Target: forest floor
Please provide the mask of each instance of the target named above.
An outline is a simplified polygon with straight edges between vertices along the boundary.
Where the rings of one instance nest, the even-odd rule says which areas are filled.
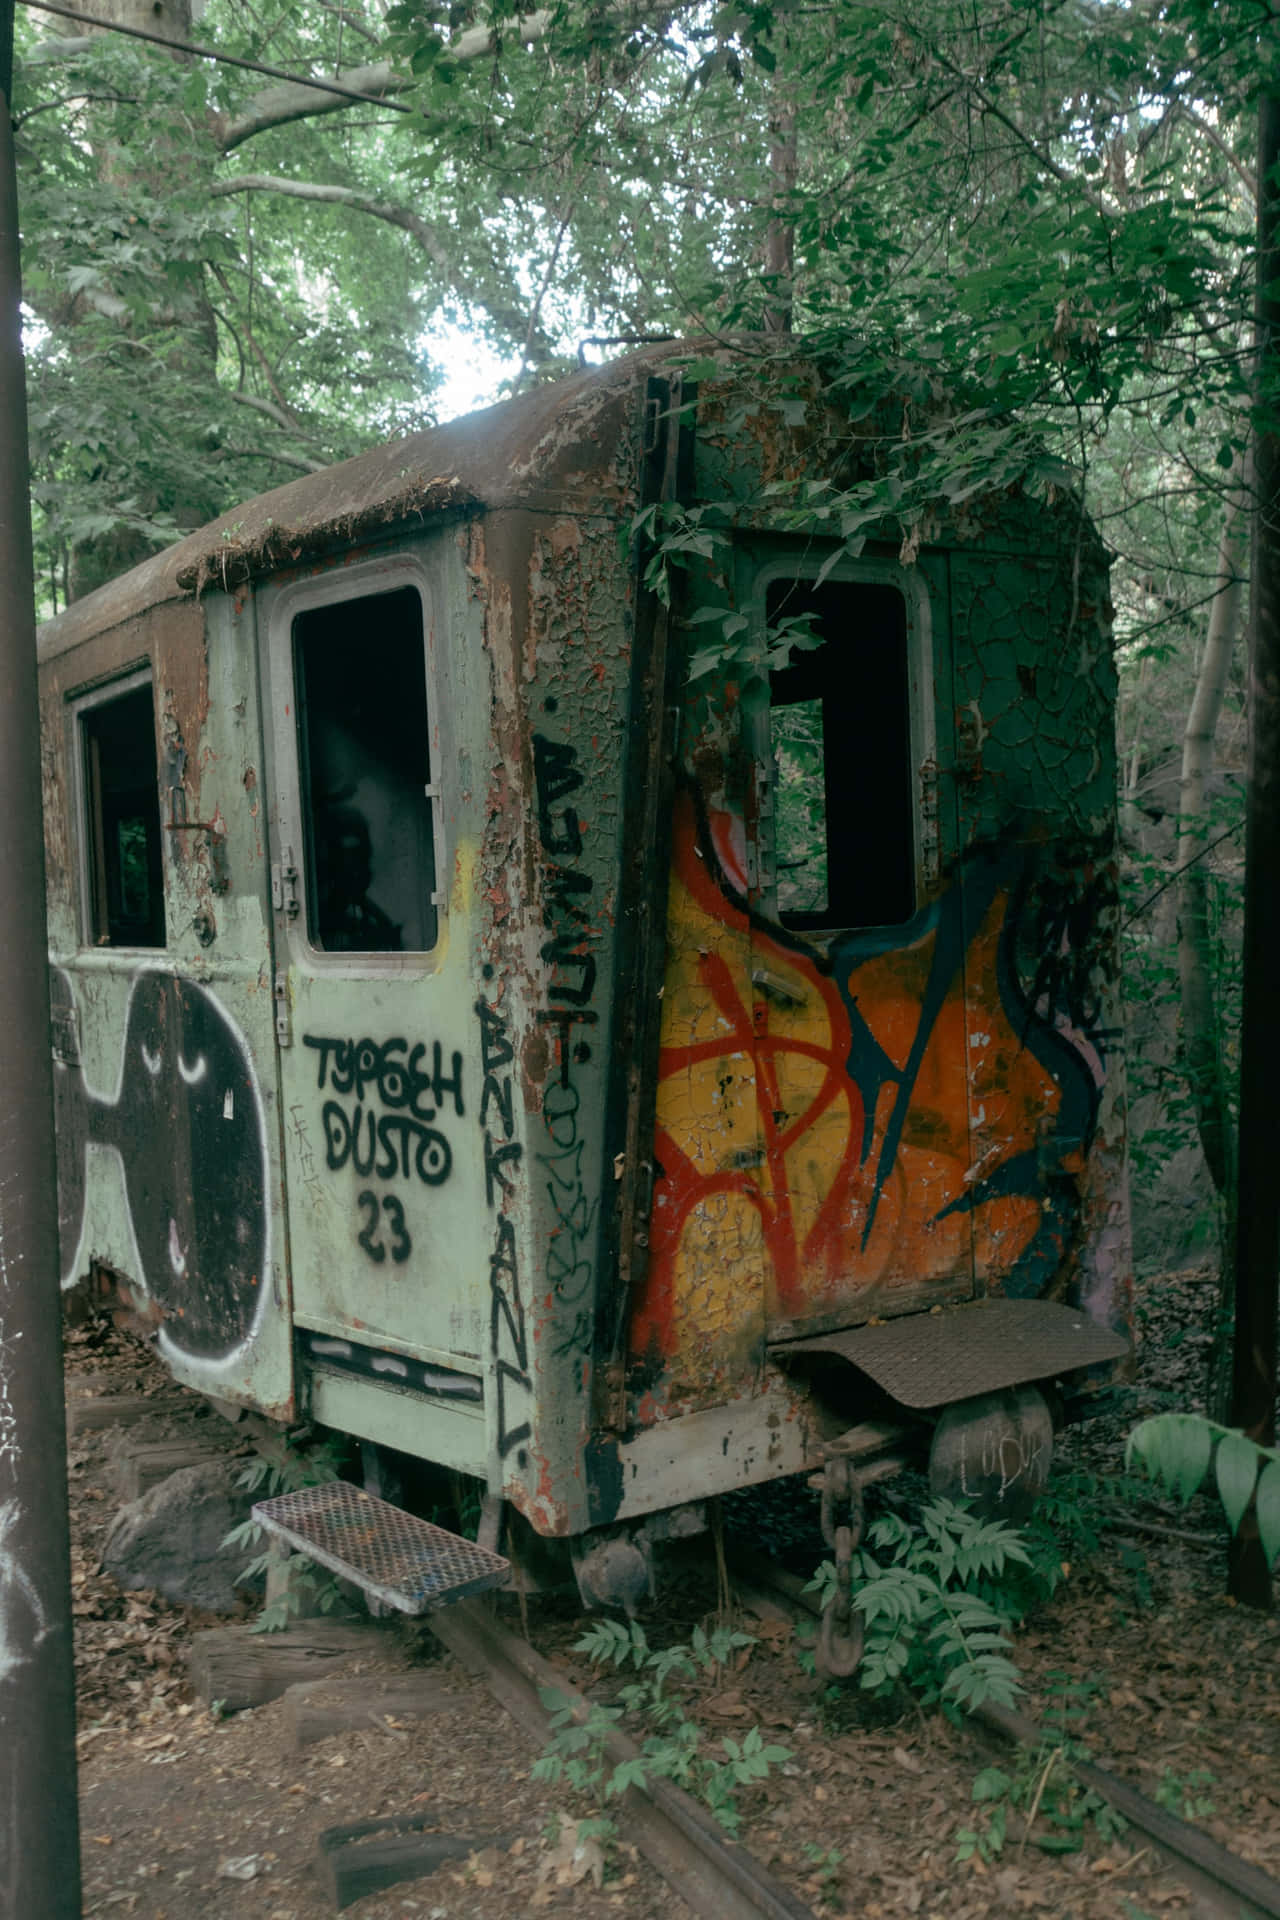
[[[70,1461],[85,1914],[165,1920],[325,1920],[335,1909],[315,1870],[320,1831],[380,1815],[425,1814],[444,1833],[515,1839],[509,1852],[482,1845],[469,1860],[355,1902],[351,1920],[502,1920],[529,1912],[669,1920],[685,1911],[648,1865],[619,1844],[609,1848],[598,1887],[590,1847],[575,1856],[569,1823],[590,1811],[590,1798],[530,1777],[537,1754],[484,1689],[422,1629],[389,1627],[351,1669],[371,1674],[430,1663],[446,1692],[430,1719],[382,1722],[295,1747],[283,1701],[221,1719],[192,1696],[185,1665],[193,1633],[218,1622],[145,1593],[123,1593],[99,1568],[102,1542],[118,1503],[112,1472],[121,1436],[108,1427],[75,1436]],[[832,1689],[802,1670],[800,1635],[770,1608],[736,1621],[755,1638],[728,1670],[684,1691],[681,1708],[713,1744],[758,1726],[767,1742],[789,1750],[763,1783],[740,1793],[741,1839],[818,1914],[881,1920],[1047,1915],[1093,1920],[1237,1913],[1189,1892],[1141,1839],[1097,1827],[1094,1807],[1066,1785],[1055,1742],[1034,1761],[985,1746],[972,1729],[905,1701],[891,1707],[848,1685]],[[1280,1878],[1280,1628],[1275,1617],[1241,1612],[1224,1597],[1225,1532],[1208,1498],[1173,1513],[1151,1501],[1084,1514],[1103,1544],[1072,1558],[1057,1595],[1017,1632],[1016,1656],[1026,1689],[1022,1710],[1040,1720],[1066,1704],[1091,1758],[1197,1823],[1230,1849]],[[1145,1413],[1199,1400],[1209,1277],[1196,1272],[1161,1275],[1140,1289],[1141,1372],[1121,1411],[1071,1433],[1063,1449],[1067,1469],[1118,1479],[1126,1428]],[[68,1394],[168,1394],[174,1390],[148,1350],[98,1322],[68,1336]],[[974,1781],[995,1763],[1040,1802],[1033,1825],[1013,1814],[1002,1848],[973,1853],[963,1835],[985,1831],[988,1806],[974,1800]],[[584,1626],[566,1601],[530,1603],[532,1640],[584,1690],[600,1683],[573,1644]],[[652,1636],[685,1637],[716,1608],[715,1576],[693,1570],[676,1580]],[[151,1438],[172,1431],[173,1415],[156,1414]],[[516,1603],[503,1596],[502,1616],[519,1632]]]

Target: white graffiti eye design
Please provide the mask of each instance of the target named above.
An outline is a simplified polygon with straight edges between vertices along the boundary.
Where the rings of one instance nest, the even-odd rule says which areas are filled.
[[[142,1060],[147,1071],[153,1078],[159,1075],[163,1060],[162,1051],[158,1051],[153,1054],[144,1043],[140,1043],[140,1052]]]
[[[181,1276],[185,1273],[187,1264],[185,1255],[180,1243],[176,1223],[171,1217],[169,1225],[168,1250],[170,1264],[175,1275]]]
[[[201,1053],[193,1066],[188,1067],[185,1061],[179,1055],[178,1062],[178,1070],[183,1081],[190,1086],[198,1084],[207,1074],[208,1066],[206,1057]]]

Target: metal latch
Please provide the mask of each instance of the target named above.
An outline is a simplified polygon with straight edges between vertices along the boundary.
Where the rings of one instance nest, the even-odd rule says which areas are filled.
[[[272,904],[274,912],[282,912],[287,918],[294,919],[299,913],[298,874],[291,846],[285,846],[283,862],[272,863]]]
[[[805,994],[796,990],[790,981],[762,966],[752,968],[751,977],[753,985],[757,987],[764,998],[783,1007],[799,1007],[805,1004]]]
[[[273,996],[275,1007],[275,1025],[277,1042],[280,1047],[290,1046],[292,1042],[291,1010],[287,969],[280,967],[275,970],[273,985]]]

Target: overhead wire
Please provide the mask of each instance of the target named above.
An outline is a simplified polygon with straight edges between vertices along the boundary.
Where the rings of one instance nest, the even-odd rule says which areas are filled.
[[[87,16],[55,0],[19,0],[22,5],[67,19],[83,27],[114,33],[223,65],[239,68],[290,84],[404,113],[414,113],[414,107],[388,97],[354,89],[335,79],[320,79],[291,72],[285,69],[121,23]]]

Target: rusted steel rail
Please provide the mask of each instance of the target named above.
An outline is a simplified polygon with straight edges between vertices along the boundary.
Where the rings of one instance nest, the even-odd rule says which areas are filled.
[[[1221,1898],[1225,1890],[1251,1912],[1280,1918],[1280,1882],[1219,1845],[1200,1830],[1157,1805],[1125,1781],[1089,1763],[1076,1760],[1070,1763],[1081,1783],[1102,1795],[1130,1824],[1146,1835],[1170,1860],[1176,1871],[1197,1891]],[[1045,1739],[1044,1730],[1026,1716],[989,1703],[977,1709],[973,1717],[999,1736],[1022,1745],[1037,1746]]]
[[[704,1920],[815,1920],[812,1910],[767,1872],[746,1849],[729,1839],[698,1803],[667,1781],[654,1779],[643,1788],[630,1788],[620,1802],[626,1834],[678,1895]],[[539,1696],[542,1689],[552,1689],[573,1707],[575,1718],[586,1720],[591,1706],[548,1661],[503,1628],[475,1602],[464,1602],[429,1615],[427,1625],[452,1654],[485,1679],[494,1695],[520,1725],[540,1744],[548,1739],[550,1722]],[[609,1761],[616,1765],[638,1756],[638,1747],[615,1729],[606,1736],[604,1746]]]
[[[1267,1916],[1267,1920],[1280,1920],[1280,1881],[1219,1845],[1200,1829],[1165,1810],[1127,1782],[1088,1762],[1072,1761],[1073,1769],[1083,1784],[1094,1789],[1165,1855],[1170,1865],[1195,1891],[1221,1899],[1225,1894],[1240,1905],[1232,1911]],[[804,1590],[806,1582],[761,1556],[743,1555],[738,1561],[747,1582],[758,1588],[779,1595],[796,1611],[816,1616],[822,1611],[813,1597]],[[989,1704],[978,1708],[972,1717],[977,1724],[1004,1739],[1035,1747],[1045,1739],[1044,1730],[1024,1715]]]

